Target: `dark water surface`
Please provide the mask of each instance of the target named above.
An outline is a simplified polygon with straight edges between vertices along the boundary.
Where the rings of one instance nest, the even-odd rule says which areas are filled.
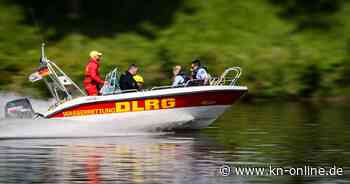
[[[237,104],[212,126],[199,132],[187,132],[183,133],[122,135],[117,137],[69,139],[26,139],[0,140],[0,183],[6,184],[11,183],[85,183],[89,184],[126,183],[268,183],[350,183],[350,106],[345,104],[332,105],[328,104],[286,103],[268,103],[262,102],[254,104]],[[231,171],[236,167],[261,167],[266,168],[270,166],[285,168],[310,166],[327,168],[335,166],[343,170],[342,176],[238,176],[231,172],[230,176],[221,176],[219,170],[222,165],[232,166]]]

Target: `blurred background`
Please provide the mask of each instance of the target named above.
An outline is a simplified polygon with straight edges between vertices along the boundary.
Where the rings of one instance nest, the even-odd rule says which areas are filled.
[[[245,1],[217,0],[204,1],[200,0],[129,0],[107,1],[73,0],[50,1],[0,0],[0,90],[20,93],[37,97],[48,97],[48,93],[42,84],[31,84],[27,79],[29,74],[33,72],[38,65],[40,53],[40,44],[44,39],[47,43],[47,55],[67,72],[77,83],[82,84],[84,67],[87,62],[89,50],[97,50],[105,54],[100,68],[103,76],[115,67],[125,70],[128,65],[132,63],[139,65],[147,86],[170,84],[171,68],[174,64],[180,64],[189,69],[190,62],[196,58],[201,58],[211,73],[219,75],[226,67],[237,66],[243,67],[243,74],[240,84],[249,86],[249,98],[326,99],[343,99],[348,97],[350,92],[350,24],[350,2],[343,0],[250,0]]]
[[[34,83],[28,82],[28,76],[36,70],[39,64],[41,42],[45,40],[47,47],[46,53],[49,59],[55,61],[73,80],[82,85],[84,68],[88,61],[88,54],[92,49],[104,53],[100,71],[102,77],[115,67],[125,70],[129,64],[134,63],[140,66],[140,73],[145,79],[146,87],[171,84],[171,68],[177,63],[189,70],[192,59],[200,58],[212,75],[220,75],[227,67],[240,66],[244,70],[239,84],[248,86],[250,93],[244,97],[254,103],[242,103],[229,110],[210,127],[199,132],[190,132],[182,134],[122,134],[114,138],[66,139],[0,140],[0,183],[177,183],[320,183],[346,183],[350,181],[350,102],[350,14],[350,1],[342,0],[116,0],[93,1],[89,0],[51,0],[44,1],[22,0],[0,0],[0,113],[5,102],[24,95],[39,98],[49,98],[49,92],[43,82]],[[222,177],[218,176],[218,168],[224,164],[235,166],[260,166],[303,167],[307,165],[321,167],[335,166],[344,168],[344,176]],[[0,117],[0,128],[12,128],[12,122]],[[49,102],[45,100],[35,100],[33,104],[45,110]],[[32,131],[24,128],[20,125],[19,130]],[[32,121],[24,120],[26,125]],[[321,101],[326,103],[312,103]]]

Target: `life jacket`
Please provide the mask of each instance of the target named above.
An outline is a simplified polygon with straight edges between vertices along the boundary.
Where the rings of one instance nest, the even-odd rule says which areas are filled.
[[[200,69],[204,69],[208,74],[209,75],[207,67],[203,66],[199,66],[198,68],[192,71],[192,79],[195,79],[193,80],[198,79],[196,77],[198,72]]]
[[[90,59],[88,64],[86,65],[85,70],[85,75],[84,84],[90,84],[95,85],[102,84],[105,82],[100,78],[99,69],[99,63],[94,59]]]
[[[177,74],[177,76],[181,76],[184,80],[181,84],[180,82],[181,86],[182,84],[186,84],[188,80],[189,82],[190,78],[190,77],[184,73],[183,72],[179,72],[181,73]]]

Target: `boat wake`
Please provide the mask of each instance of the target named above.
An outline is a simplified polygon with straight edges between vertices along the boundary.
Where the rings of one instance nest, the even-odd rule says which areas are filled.
[[[137,136],[160,135],[166,134],[169,132],[157,132],[143,131],[139,129],[136,130],[132,129],[127,129],[124,127],[120,129],[116,128],[111,131],[111,129],[100,129],[94,128],[96,124],[91,123],[61,120],[54,120],[42,119],[38,120],[26,119],[14,119],[8,120],[2,119],[0,122],[0,139],[14,139],[37,138],[73,138],[96,137],[108,137],[131,136]]]
[[[101,127],[101,123],[95,122],[74,121],[64,120],[40,119],[5,119],[4,114],[4,109],[1,108],[0,125],[0,139],[12,139],[35,138],[70,138],[93,137],[106,137],[129,136],[141,136],[156,135],[167,134],[170,132],[163,132],[154,130],[150,132],[150,129],[136,129],[133,125],[143,120],[130,118],[126,119],[120,119],[120,126],[116,126],[115,122],[106,122]],[[50,104],[50,101],[31,99],[33,107],[40,112],[44,112]],[[5,94],[0,94],[0,107],[4,107],[6,102],[15,99],[22,98],[24,97],[9,93]]]

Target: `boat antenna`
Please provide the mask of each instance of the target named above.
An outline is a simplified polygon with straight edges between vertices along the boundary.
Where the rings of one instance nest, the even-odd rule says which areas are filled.
[[[47,63],[47,59],[45,55],[45,45],[44,41],[41,45],[41,51],[40,64],[46,65],[45,64]]]

